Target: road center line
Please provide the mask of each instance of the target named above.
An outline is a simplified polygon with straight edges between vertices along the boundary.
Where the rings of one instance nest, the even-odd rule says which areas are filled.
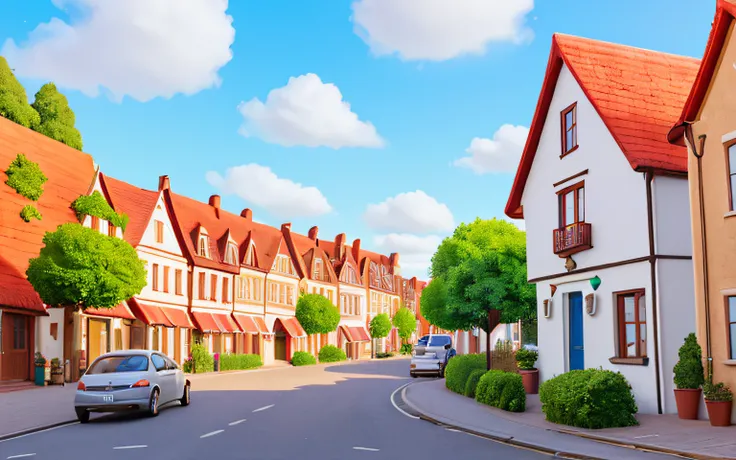
[[[271,404],[273,405],[270,405],[253,410],[253,414],[254,413],[266,410],[271,408],[275,406],[275,404]]]
[[[200,438],[205,438],[219,434],[225,431],[223,430],[217,430],[200,436]]]
[[[354,450],[358,450],[367,451],[377,452],[381,449],[362,447],[353,447]]]
[[[398,388],[392,393],[390,397],[390,401],[394,408],[400,412],[404,415],[413,419],[419,419],[419,417],[410,414],[399,408],[397,404],[395,403],[394,398],[396,394],[410,384],[408,383],[403,385]]]
[[[7,459],[15,459],[20,458],[31,457],[36,455],[36,453],[30,453],[28,454],[21,454],[7,457]]]
[[[234,426],[246,421],[246,419],[243,419],[239,420],[232,422],[227,425],[231,426]]]
[[[119,446],[113,447],[114,450],[133,449],[143,448],[147,448],[147,445],[131,445],[127,446]]]

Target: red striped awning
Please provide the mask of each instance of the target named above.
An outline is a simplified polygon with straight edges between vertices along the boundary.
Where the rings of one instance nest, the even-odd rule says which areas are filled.
[[[125,303],[121,303],[112,308],[88,308],[84,310],[84,313],[88,315],[101,317],[114,318],[118,318],[134,320],[136,318],[128,307]]]
[[[342,334],[347,342],[352,342],[354,341],[347,326],[340,326],[340,330]]]
[[[193,329],[194,326],[188,313],[186,310],[172,307],[160,307],[163,312],[173,325],[177,327]]]
[[[235,313],[232,315],[242,331],[249,334],[259,334],[259,330],[255,320],[252,316],[241,314]]]
[[[260,333],[265,335],[270,334],[272,334],[272,332],[268,327],[263,317],[261,317],[255,316],[257,317],[253,317]]]
[[[141,302],[134,298],[129,301],[129,303],[131,310],[138,319],[151,326],[160,325],[167,327],[173,327],[174,325],[164,313],[160,307],[142,302]]]
[[[294,316],[289,318],[281,318],[281,321],[288,334],[293,338],[302,338],[307,336],[307,335],[298,321]]]
[[[222,331],[226,333],[237,333],[241,331],[236,322],[233,320],[229,314],[219,313],[213,313],[212,315]]]
[[[192,312],[193,319],[197,326],[197,329],[205,333],[222,333],[223,331],[218,324],[215,319],[210,313],[198,312]]]
[[[368,342],[371,340],[369,335],[366,331],[364,327],[349,327],[350,333],[352,337],[354,342]]]

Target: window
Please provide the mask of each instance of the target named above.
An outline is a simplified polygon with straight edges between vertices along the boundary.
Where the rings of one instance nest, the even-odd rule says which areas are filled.
[[[577,140],[577,124],[576,103],[575,103],[562,111],[561,115],[562,135],[562,156],[566,155],[576,149],[578,145]]]
[[[233,243],[228,243],[227,247],[226,256],[225,262],[232,265],[236,265],[237,263],[237,249],[235,244]]]
[[[205,300],[205,291],[206,277],[205,273],[199,273],[198,288],[198,296],[199,300]]]
[[[198,255],[202,257],[208,257],[208,250],[207,252],[208,244],[208,237],[204,235],[203,235],[199,237],[199,242]]]
[[[370,282],[371,286],[376,287],[380,287],[380,280],[378,270],[378,266],[375,262],[371,262],[370,267]]]
[[[211,274],[210,279],[211,279],[210,284],[210,300],[215,301],[217,300],[217,275],[215,274]]]
[[[350,266],[346,266],[344,269],[344,273],[342,277],[344,282],[351,284],[355,284],[355,285],[359,284],[356,272],[354,268]]]
[[[154,222],[155,228],[154,226],[155,232],[155,239],[156,243],[163,243],[164,241],[164,225],[162,221],[156,220]]]
[[[152,267],[152,288],[155,292],[159,290],[158,279],[159,278],[158,273],[159,265],[157,264],[153,264]]]
[[[13,322],[13,349],[18,350],[22,350],[26,349],[27,322],[26,317],[22,316],[15,316]]]
[[[280,272],[285,274],[294,275],[294,271],[293,266],[289,257],[283,255],[279,255],[274,261],[272,269],[274,271]]]
[[[115,237],[116,235],[117,226],[116,228],[112,223],[108,223],[108,236]]]
[[[100,229],[100,221],[98,217],[96,216],[91,216],[91,228],[94,230],[99,231]]]
[[[642,358],[647,356],[647,344],[646,309],[644,291],[636,291],[629,293],[619,294],[617,299],[618,305],[619,352],[619,358]]]
[[[563,228],[576,223],[585,222],[585,194],[584,181],[573,185],[558,192],[559,212],[559,228]]]
[[[165,359],[161,356],[156,354],[152,354],[154,355],[151,355],[151,361],[156,369],[157,371],[161,371],[166,370],[166,363]]]
[[[229,301],[229,278],[223,278],[222,289],[222,299],[224,303],[228,303]]]
[[[733,360],[736,359],[736,296],[732,296],[727,298],[727,316],[729,335],[729,359]]]
[[[175,273],[175,294],[178,295],[183,295],[182,282],[182,270],[176,268]]]
[[[90,375],[112,373],[137,372],[145,372],[148,368],[148,358],[143,355],[124,355],[120,356],[114,356],[101,358],[95,361],[86,373]]]
[[[165,266],[163,268],[163,290],[166,294],[167,293],[169,292],[169,288],[170,268],[171,267]]]
[[[295,301],[294,296],[294,288],[291,286],[286,286],[286,303],[289,305],[294,305]]]
[[[728,160],[729,186],[729,210],[734,211],[736,204],[736,143],[730,144],[727,149]]]
[[[322,259],[318,258],[314,260],[314,271],[313,278],[317,280],[322,280],[322,276],[323,266]]]
[[[251,244],[247,251],[246,257],[245,260],[245,264],[250,266],[254,266],[254,248],[252,244]]]

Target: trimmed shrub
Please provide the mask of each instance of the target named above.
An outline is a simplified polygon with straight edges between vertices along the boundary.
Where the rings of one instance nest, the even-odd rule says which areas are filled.
[[[192,373],[192,364],[193,362],[191,358],[190,358],[183,362],[182,369],[184,373]]]
[[[407,344],[403,344],[400,348],[400,354],[404,355],[408,355],[412,353],[413,349],[413,345],[409,343],[405,343]]]
[[[686,338],[678,353],[679,359],[673,370],[674,374],[674,383],[678,389],[698,389],[705,383],[704,374],[704,370],[702,362],[702,350],[694,333],[690,333]]]
[[[514,373],[506,372],[498,370],[492,370],[485,373],[480,379],[476,388],[475,399],[480,403],[512,412],[524,412],[526,407],[526,394],[523,385],[521,375]]]
[[[32,205],[27,205],[20,211],[20,216],[25,222],[29,222],[33,219],[41,220],[42,216],[38,210]]]
[[[486,370],[486,358],[485,354],[466,354],[464,355],[458,355],[450,359],[445,370],[445,377],[446,387],[452,391],[459,394],[464,394],[465,390],[465,386],[470,375],[473,371],[479,369]]]
[[[639,425],[634,415],[638,410],[630,385],[623,375],[617,372],[599,369],[568,371],[541,384],[539,393],[543,411],[548,421],[582,428],[594,429],[631,426]]]
[[[478,384],[481,378],[486,372],[485,370],[481,369],[476,369],[471,372],[468,378],[465,386],[464,395],[471,398],[475,398],[476,390]]]
[[[524,370],[531,370],[535,369],[534,366],[538,358],[538,351],[531,350],[524,348],[520,348],[516,353],[515,358],[517,362],[519,369]]]
[[[44,190],[43,186],[48,179],[41,170],[38,164],[32,161],[28,160],[24,154],[20,153],[16,157],[5,172],[8,178],[5,183],[12,188],[19,194],[33,201],[38,201]]]
[[[200,344],[195,344],[192,348],[191,352],[193,368],[193,373],[199,373],[212,372],[214,369],[214,359],[212,355],[206,350],[204,346]]]
[[[291,362],[293,366],[300,366],[313,365],[317,364],[316,358],[311,354],[307,352],[302,351],[298,351],[293,354]]]
[[[263,364],[260,356],[255,354],[232,354],[229,353],[225,354],[220,354],[220,371],[254,369],[262,366]]]
[[[325,345],[319,352],[318,359],[319,357],[319,362],[324,363],[338,362],[347,360],[347,357],[345,351],[335,346],[331,345]]]
[[[375,355],[377,359],[381,359],[390,358],[394,356],[394,353],[388,352],[380,352]]]

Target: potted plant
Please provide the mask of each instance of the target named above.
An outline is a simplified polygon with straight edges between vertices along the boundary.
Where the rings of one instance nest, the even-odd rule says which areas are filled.
[[[63,374],[63,370],[61,366],[59,358],[53,358],[51,361],[51,383],[55,385],[60,385],[64,384]]]
[[[717,426],[722,427],[731,425],[731,419],[733,394],[729,387],[721,383],[714,384],[708,381],[703,387],[703,391],[707,410],[711,426]]]
[[[702,350],[697,341],[695,334],[691,333],[686,338],[684,343],[678,351],[679,361],[674,367],[675,399],[679,418],[682,419],[694,420],[698,418],[698,412],[701,399],[701,388],[704,383],[704,371],[702,363]]]
[[[534,366],[538,358],[538,352],[530,349],[522,348],[516,352],[515,358],[522,378],[523,385],[527,394],[537,394],[539,387],[539,371]]]
[[[35,367],[34,379],[34,383],[39,386],[45,386],[46,381],[45,376],[46,359],[40,352],[36,352],[34,361]]]

